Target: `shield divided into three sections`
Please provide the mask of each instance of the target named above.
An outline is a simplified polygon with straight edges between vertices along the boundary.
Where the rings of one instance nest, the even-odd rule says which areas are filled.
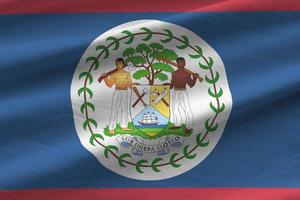
[[[132,89],[131,102],[131,113],[132,121],[133,125],[143,133],[151,137],[153,137],[160,133],[164,128],[168,125],[170,116],[170,87],[162,85],[134,85]]]

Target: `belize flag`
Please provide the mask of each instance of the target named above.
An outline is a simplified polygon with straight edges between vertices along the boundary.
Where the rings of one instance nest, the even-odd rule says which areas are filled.
[[[0,0],[0,200],[22,199],[27,200],[47,199],[52,200],[78,199],[103,200],[135,199],[244,200],[300,200],[300,1],[294,0],[177,0],[169,1],[153,0],[149,1],[127,0],[43,0]]]

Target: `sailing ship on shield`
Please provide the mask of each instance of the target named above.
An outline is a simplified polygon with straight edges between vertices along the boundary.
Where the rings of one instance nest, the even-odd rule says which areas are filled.
[[[152,43],[150,44],[140,44],[133,48],[128,48],[124,50],[123,55],[125,57],[116,59],[116,69],[102,74],[97,81],[101,82],[103,79],[106,86],[110,88],[114,86],[115,88],[112,99],[111,111],[108,124],[104,129],[105,135],[110,136],[118,134],[126,134],[139,137],[146,139],[156,139],[168,135],[172,135],[189,136],[192,132],[192,110],[190,109],[186,86],[193,87],[197,80],[202,81],[202,78],[197,74],[188,70],[185,66],[185,59],[178,56],[173,50],[165,49],[160,43]],[[170,92],[173,89],[174,98],[171,105],[171,97]],[[170,122],[170,118],[173,111],[174,122]],[[179,118],[183,116],[187,116],[185,120]]]
[[[131,106],[131,110],[132,122],[134,126],[147,135],[151,137],[155,136],[163,130],[168,125],[170,116],[170,86],[158,85],[135,85],[132,89],[133,93],[131,96],[131,102],[133,102]]]
[[[155,116],[153,111],[150,115],[150,112],[146,113],[144,113],[143,116],[138,122],[143,125],[157,125],[158,123],[158,117]]]

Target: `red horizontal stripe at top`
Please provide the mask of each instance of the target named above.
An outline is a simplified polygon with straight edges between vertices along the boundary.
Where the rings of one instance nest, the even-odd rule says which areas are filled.
[[[260,200],[296,200],[300,199],[300,189],[284,188],[126,188],[102,189],[46,189],[24,190],[14,190],[0,191],[0,199],[3,200],[56,200],[118,200],[131,200],[135,199],[148,200],[182,200],[186,199],[191,200]]]
[[[50,13],[76,13],[103,12],[107,13],[112,12],[189,12],[232,11],[300,11],[300,0],[174,0],[170,1],[156,0],[144,0],[146,1],[138,0],[0,0],[0,14]]]

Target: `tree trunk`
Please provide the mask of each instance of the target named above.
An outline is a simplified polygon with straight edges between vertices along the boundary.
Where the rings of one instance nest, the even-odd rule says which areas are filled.
[[[154,83],[154,78],[152,77],[149,81],[149,85],[153,85]]]
[[[154,70],[152,66],[150,65],[151,76],[150,77],[149,85],[153,85],[154,83],[154,78],[155,80],[154,74]]]

